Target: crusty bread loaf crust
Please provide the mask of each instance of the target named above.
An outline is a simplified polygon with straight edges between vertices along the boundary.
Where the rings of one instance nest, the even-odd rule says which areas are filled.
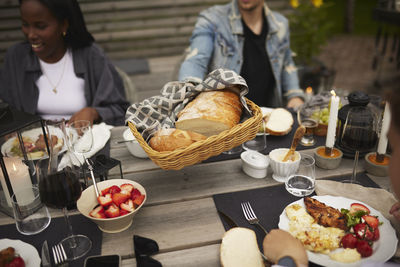
[[[149,145],[155,150],[160,152],[165,151],[172,151],[176,149],[186,147],[193,143],[197,141],[204,140],[208,137],[194,132],[181,130],[173,128],[167,129],[161,129],[157,131],[149,141]]]
[[[177,129],[193,131],[199,133],[208,137],[229,129],[239,123],[242,112],[242,106],[238,94],[230,90],[219,90],[215,91],[201,92],[194,100],[187,104],[185,108],[178,114],[175,124]]]
[[[223,236],[221,245],[220,250],[220,258],[221,266],[226,267],[265,267],[259,248],[258,247],[256,235],[253,231],[247,228],[239,227],[234,227],[227,231]]]
[[[265,125],[266,130],[269,134],[274,135],[280,136],[288,134],[291,130],[294,122],[292,114],[290,112],[283,108],[275,108],[271,113],[268,118],[268,120]]]

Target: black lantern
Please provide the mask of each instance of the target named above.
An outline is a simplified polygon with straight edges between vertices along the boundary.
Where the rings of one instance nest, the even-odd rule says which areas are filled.
[[[357,91],[349,94],[347,98],[348,98],[349,103],[341,108],[338,113],[338,125],[337,134],[338,138],[336,140],[335,146],[343,151],[344,156],[349,158],[353,158],[355,154],[356,149],[351,149],[345,146],[342,141],[342,137],[345,123],[347,118],[348,113],[351,109],[353,110],[358,107],[360,114],[358,123],[361,125],[376,122],[377,117],[377,113],[370,107],[367,105],[370,103],[370,99],[369,95],[363,92]],[[365,156],[369,152],[374,151],[378,139],[377,134],[373,132],[373,133],[367,135],[363,135],[359,138],[367,138],[368,140],[363,141],[370,144],[368,149],[358,148],[360,156]]]
[[[0,211],[12,217],[13,213],[11,202],[11,197],[15,192],[24,187],[37,185],[37,180],[35,174],[35,160],[39,159],[49,153],[49,147],[45,132],[43,123],[40,117],[35,115],[25,113],[11,108],[5,103],[0,103],[0,148],[1,146],[0,161],[1,168],[0,177]],[[36,143],[41,134],[42,136],[41,150]],[[16,194],[17,199],[22,199],[31,197]]]

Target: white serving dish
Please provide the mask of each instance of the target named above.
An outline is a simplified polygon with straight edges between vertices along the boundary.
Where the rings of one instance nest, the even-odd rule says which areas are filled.
[[[242,167],[243,171],[248,175],[254,178],[265,178],[267,175],[267,170],[269,165],[269,161],[268,157],[256,151],[253,151],[249,150],[241,153]]]
[[[128,130],[127,128],[123,133],[123,137],[124,141],[128,141],[130,142],[125,142],[125,144],[130,153],[134,156],[140,158],[148,158],[148,156],[147,154],[136,140],[131,131],[129,127]]]

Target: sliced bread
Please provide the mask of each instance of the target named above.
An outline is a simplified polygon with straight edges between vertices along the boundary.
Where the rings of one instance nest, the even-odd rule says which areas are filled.
[[[278,135],[278,136],[287,134],[291,131],[294,120],[292,114],[287,110],[283,108],[275,108],[271,113],[265,125],[266,131],[267,132],[272,135]]]
[[[256,235],[251,229],[239,227],[234,227],[227,231],[223,236],[221,245],[220,250],[220,258],[221,266],[226,267],[265,267],[257,242]]]

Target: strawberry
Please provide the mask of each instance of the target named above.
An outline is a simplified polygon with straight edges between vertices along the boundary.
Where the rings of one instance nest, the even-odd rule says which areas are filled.
[[[121,190],[118,186],[114,185],[110,187],[109,192],[110,193],[112,194],[120,192]]]
[[[130,199],[129,198],[126,202],[121,204],[120,206],[121,210],[126,210],[124,211],[130,212],[134,211],[135,207],[134,209],[134,204],[132,200]]]
[[[354,235],[349,233],[350,234],[346,234],[341,240],[341,244],[343,248],[356,248],[358,240],[357,239]]]
[[[112,200],[116,206],[117,204],[118,208],[122,202],[123,204],[129,197],[129,195],[122,193],[121,194],[122,190],[121,192],[113,194],[112,196]]]
[[[141,195],[141,192],[137,189],[136,188],[132,190],[131,195],[131,199],[134,200]]]
[[[103,206],[98,206],[98,207],[92,210],[89,214],[91,217],[98,218],[106,218],[104,211],[104,210]]]
[[[372,255],[372,248],[368,243],[367,241],[363,240],[359,240],[357,244],[357,250],[361,255],[363,257],[368,257]]]
[[[110,205],[112,202],[112,195],[109,193],[107,193],[107,194],[103,196],[99,196],[97,199],[99,204],[104,207]]]
[[[19,256],[18,257],[14,257],[14,259],[10,262],[5,264],[6,267],[25,267],[25,263],[23,259]]]
[[[119,216],[122,216],[128,214],[129,212],[125,210],[121,209],[120,210]]]
[[[120,216],[120,212],[119,207],[114,204],[113,204],[108,207],[108,208],[105,212],[106,217],[111,218],[117,217]]]
[[[144,200],[145,196],[146,195],[141,195],[137,197],[133,200],[133,203],[137,205],[138,206],[140,206]]]
[[[109,193],[109,191],[111,187],[108,187],[106,188],[101,191],[101,195],[105,195],[105,194]]]
[[[379,228],[375,228],[373,233],[374,233],[372,240],[372,241],[376,241],[379,240],[380,236],[380,233]]]
[[[374,235],[369,228],[367,224],[363,223],[356,224],[353,228],[355,234],[358,239],[363,240],[371,241],[372,240]]]
[[[358,211],[363,211],[367,213],[368,215],[370,212],[369,208],[368,208],[364,205],[360,203],[352,203],[350,207],[350,214],[354,214]]]
[[[377,217],[369,215],[366,215],[362,216],[362,220],[363,218],[366,224],[367,223],[371,228],[376,229],[379,227],[379,221]]]
[[[120,187],[121,189],[126,191],[129,192],[130,195],[131,193],[134,188],[135,187],[131,184],[125,183],[127,184],[122,184]]]

